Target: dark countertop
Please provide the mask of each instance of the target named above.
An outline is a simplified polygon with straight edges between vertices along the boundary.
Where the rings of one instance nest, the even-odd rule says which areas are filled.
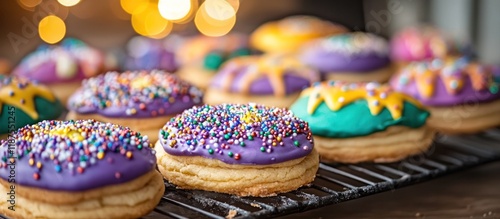
[[[457,172],[431,180],[391,191],[381,193],[366,197],[328,206],[298,214],[289,215],[282,218],[372,218],[484,218],[500,218],[500,162],[494,162]]]

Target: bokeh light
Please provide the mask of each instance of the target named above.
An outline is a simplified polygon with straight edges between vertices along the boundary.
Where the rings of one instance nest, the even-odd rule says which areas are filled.
[[[157,5],[153,3],[147,3],[149,4],[144,4],[135,9],[132,15],[131,22],[133,27],[135,31],[141,35],[150,37],[154,37],[156,38],[160,36],[167,35],[171,31],[172,27],[172,23],[167,20],[161,16],[159,11]]]
[[[58,42],[63,39],[66,33],[66,27],[64,21],[60,18],[54,15],[50,15],[45,17],[40,21],[38,28],[39,34],[41,39],[46,42],[50,44],[54,44]]]
[[[236,18],[235,14],[227,19],[221,21],[220,18],[224,17],[226,12],[220,12],[214,11],[214,15],[218,16],[216,19],[211,16],[209,16],[206,9],[206,4],[210,1],[205,1],[200,7],[196,14],[195,19],[195,24],[197,28],[203,35],[215,37],[218,36],[222,36],[226,34],[233,28],[236,21]],[[227,8],[222,8],[222,10],[227,10]],[[217,9],[208,9],[211,10],[219,10]],[[222,17],[218,15],[224,14]]]
[[[42,2],[42,0],[18,0],[19,4],[20,4],[25,7],[28,8],[32,8],[36,6]]]
[[[130,14],[133,14],[135,10],[139,10],[146,5],[150,4],[149,0],[121,0],[120,3],[123,10]]]
[[[161,15],[163,17],[168,20],[173,21],[180,20],[186,17],[189,13],[192,7],[191,0],[159,0],[158,4],[158,8]]]
[[[212,18],[214,19],[224,21],[222,20],[227,20],[234,16],[236,13],[235,9],[233,7],[228,1],[224,0],[207,0],[203,3],[204,5],[204,9],[207,15]]]
[[[58,0],[59,3],[64,6],[69,7],[73,6],[79,3],[81,1],[79,0]]]

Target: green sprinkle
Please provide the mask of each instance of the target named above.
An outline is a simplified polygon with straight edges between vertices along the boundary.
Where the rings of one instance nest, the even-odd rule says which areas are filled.
[[[242,142],[244,141],[240,142],[240,146],[245,147],[246,146],[244,142]]]
[[[297,148],[299,145],[299,141],[294,141],[294,144]]]
[[[264,147],[260,147],[260,151],[262,152],[265,152],[266,150],[266,148]]]
[[[226,140],[230,138],[230,134],[225,134],[224,136],[224,140],[225,138]]]
[[[228,152],[228,156],[231,157],[233,157],[233,153],[232,152]]]
[[[253,140],[253,136],[249,135],[248,138],[248,140]]]
[[[208,148],[208,152],[209,154],[213,154],[214,152],[214,150],[210,148],[209,150]]]
[[[491,85],[489,89],[492,94],[494,94],[498,93],[499,89],[498,85],[494,84],[492,85]]]

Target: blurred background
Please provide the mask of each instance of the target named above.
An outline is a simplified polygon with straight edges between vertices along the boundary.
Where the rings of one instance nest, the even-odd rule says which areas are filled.
[[[342,24],[351,29],[372,32],[388,37],[404,27],[425,23],[436,26],[458,41],[471,42],[477,50],[478,58],[485,63],[500,64],[500,51],[497,47],[500,36],[500,15],[497,11],[500,7],[500,1],[494,0],[347,0],[343,1],[337,0],[227,0],[236,13],[234,23],[225,24],[227,30],[249,33],[262,23],[296,14],[313,15]],[[0,2],[0,58],[7,59],[15,65],[23,57],[43,42],[41,34],[49,35],[45,41],[50,41],[50,36],[61,32],[66,37],[76,37],[91,45],[104,50],[110,51],[122,49],[128,40],[139,33],[146,35],[144,28],[137,25],[137,19],[148,19],[156,21],[151,28],[161,30],[150,37],[159,38],[174,34],[189,35],[199,34],[200,29],[207,28],[194,23],[195,9],[211,2],[212,9],[224,9],[225,5],[215,0],[200,1],[196,0],[162,0],[168,10],[172,4],[180,11],[187,8],[183,2],[191,3],[190,16],[179,22],[158,21],[164,18],[135,13],[142,7],[147,7],[138,3],[145,2],[157,9],[159,0],[8,0]],[[63,27],[55,25],[39,30],[39,22],[48,15],[54,15],[62,21]],[[222,13],[217,16],[230,17],[234,15]]]

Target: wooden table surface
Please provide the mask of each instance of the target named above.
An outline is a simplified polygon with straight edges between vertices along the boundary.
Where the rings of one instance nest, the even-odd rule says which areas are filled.
[[[287,219],[296,218],[364,218],[368,219],[377,218],[465,218],[500,218],[500,161],[486,164],[457,172],[431,180],[391,191],[377,194],[370,196],[297,214],[282,217]]]

